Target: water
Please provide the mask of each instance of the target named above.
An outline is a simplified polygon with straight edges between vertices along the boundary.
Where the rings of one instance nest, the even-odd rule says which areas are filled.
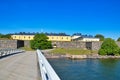
[[[120,78],[120,59],[87,59],[77,60],[61,59],[49,59],[50,64],[52,65],[58,75],[61,79],[62,80],[119,80]]]

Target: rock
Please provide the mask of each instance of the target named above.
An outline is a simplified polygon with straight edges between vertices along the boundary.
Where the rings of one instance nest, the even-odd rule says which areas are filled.
[[[80,59],[87,58],[87,55],[71,55],[70,58],[73,59]]]

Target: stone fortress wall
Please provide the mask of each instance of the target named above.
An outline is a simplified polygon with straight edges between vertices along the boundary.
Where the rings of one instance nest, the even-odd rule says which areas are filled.
[[[6,40],[2,39],[0,41],[0,49],[12,48],[15,49],[23,46],[24,45],[24,41],[18,40],[14,40],[4,39]]]
[[[95,50],[99,50],[101,46],[102,42],[84,42],[80,41],[82,42],[74,41],[70,41],[72,42],[52,42],[53,45],[56,45],[56,47],[61,48],[73,48],[86,49]]]
[[[17,48],[17,40],[6,40],[2,39],[4,40],[0,40],[0,49],[7,48]]]
[[[82,42],[74,41],[68,42],[70,41],[66,42],[68,41],[64,42],[60,41],[58,42],[57,40],[56,42],[52,42],[52,45],[57,47],[60,48],[72,48],[85,49],[95,50],[99,50],[101,46],[102,42],[84,42],[80,41]],[[24,47],[28,47],[29,49],[30,45],[30,41],[26,41],[25,39],[25,41],[19,40],[0,40],[0,49],[5,48],[15,48]],[[116,42],[119,47],[120,47],[120,42]]]

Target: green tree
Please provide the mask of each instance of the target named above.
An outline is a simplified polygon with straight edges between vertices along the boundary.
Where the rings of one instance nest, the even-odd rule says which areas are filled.
[[[3,38],[7,38],[10,39],[11,37],[11,35],[9,34],[5,34],[7,35],[3,35]]]
[[[0,38],[2,38],[2,34],[0,32]]]
[[[104,41],[104,36],[100,34],[96,34],[95,38],[96,36],[96,38],[100,38],[100,41]]]
[[[6,38],[10,39],[11,37],[11,35],[9,34],[1,34],[0,32],[0,38]]]
[[[120,50],[118,46],[113,39],[109,38],[106,38],[102,44],[100,49],[99,52],[100,55],[118,55],[119,54],[119,50]]]
[[[33,40],[30,41],[31,45],[31,48],[34,49],[48,49],[52,48],[52,46],[51,41],[48,41],[48,38],[45,34],[41,33],[40,34],[36,34]]]
[[[120,37],[116,40],[119,41],[120,41]]]

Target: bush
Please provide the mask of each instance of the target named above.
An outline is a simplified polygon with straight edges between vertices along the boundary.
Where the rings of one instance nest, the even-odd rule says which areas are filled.
[[[116,40],[119,41],[120,41],[120,37]]]
[[[118,46],[115,42],[115,41],[110,38],[107,38],[107,40],[106,38],[101,46],[101,50],[100,48],[99,53],[101,55],[116,55],[120,53],[120,50]]]
[[[100,49],[99,52],[100,55],[106,55],[106,53],[104,49]]]
[[[33,40],[30,41],[31,45],[31,48],[34,49],[48,49],[52,48],[52,46],[51,41],[48,41],[48,37],[44,34],[43,33],[39,34],[36,34]]]

